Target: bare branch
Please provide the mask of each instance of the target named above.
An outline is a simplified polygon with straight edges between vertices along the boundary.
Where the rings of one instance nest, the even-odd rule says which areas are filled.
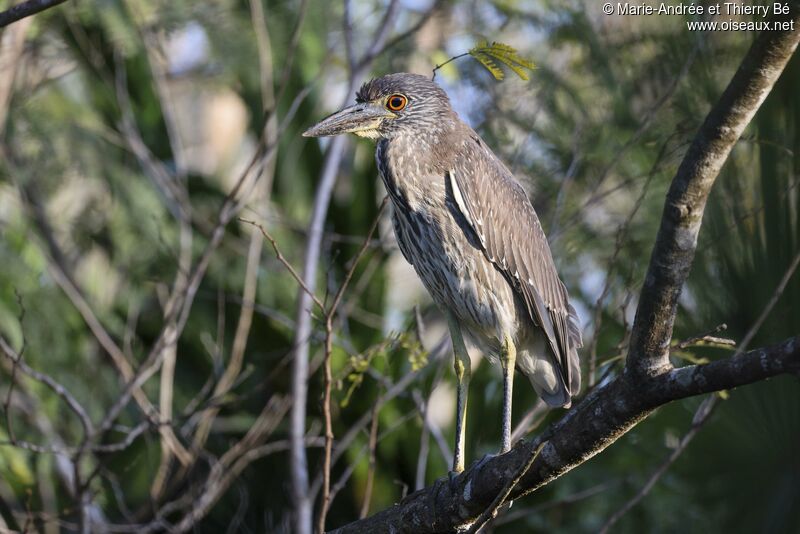
[[[230,486],[243,469],[255,459],[261,456],[265,451],[261,448],[261,455],[250,454],[268,438],[283,419],[289,408],[290,399],[274,395],[264,407],[261,413],[245,436],[226,451],[219,461],[214,464],[201,492],[198,499],[192,499],[191,509],[175,527],[175,531],[182,532],[191,530],[194,525],[209,512],[211,508]]]
[[[320,533],[325,531],[325,520],[330,503],[330,482],[331,456],[334,438],[330,404],[331,399],[332,372],[331,367],[333,332],[333,320],[343,295],[351,280],[356,268],[367,249],[377,228],[384,210],[388,202],[388,196],[385,195],[370,229],[355,257],[351,260],[351,265],[329,308],[325,312],[325,346],[323,362],[324,374],[323,412],[325,427],[325,438],[326,442],[323,459],[323,475],[322,500],[317,522],[317,528]],[[368,497],[365,502],[368,507]]]
[[[751,351],[739,356],[699,366],[689,366],[650,378],[644,378],[625,375],[594,390],[564,417],[547,430],[551,437],[527,473],[509,495],[508,499],[516,499],[541,487],[597,454],[646,417],[657,407],[674,400],[748,384],[781,374],[800,372],[800,335],[776,345]],[[399,503],[370,517],[336,529],[337,534],[384,531],[428,533],[451,531],[474,520],[487,508],[530,457],[538,444],[535,440],[521,442],[507,453],[475,464],[453,480],[441,479],[425,489],[412,494]]]
[[[84,431],[84,439],[88,439],[94,434],[94,427],[88,414],[80,403],[65,387],[50,376],[34,369],[27,365],[22,359],[21,354],[16,353],[4,337],[0,336],[0,349],[5,357],[11,360],[13,365],[13,369],[18,369],[26,375],[50,388],[55,394],[61,398],[70,409],[74,413],[78,416]],[[12,385],[14,379],[12,373]]]
[[[297,303],[292,374],[292,394],[294,399],[290,423],[290,436],[294,444],[291,455],[292,499],[295,507],[294,516],[294,530],[300,534],[311,534],[311,502],[308,496],[308,470],[306,452],[303,443],[305,432],[309,342],[311,331],[311,318],[309,312],[311,298],[308,291],[302,291]],[[313,204],[302,278],[306,287],[314,293],[324,224],[340,165],[344,155],[345,139],[341,135],[331,141],[325,154],[322,169]],[[374,36],[372,45],[355,68],[350,69],[346,94],[347,100],[355,90],[358,82],[365,74],[375,55],[382,47],[394,22],[398,8],[398,0],[392,0]],[[344,31],[350,31],[346,23]]]
[[[715,408],[719,400],[719,396],[713,395],[705,400],[697,410],[694,416],[690,430],[684,435],[679,444],[653,473],[639,492],[610,517],[601,529],[601,533],[605,533],[631,509],[646,496],[659,479],[676,460],[685,449],[696,434],[706,422]],[[792,276],[800,263],[800,252],[795,257],[779,282],[772,296],[748,331],[739,347],[733,357],[739,357],[747,348],[750,342],[760,329],[766,319],[774,308]],[[719,339],[709,335],[725,329],[727,325],[723,324],[718,326],[709,333],[694,337],[676,345],[682,348],[710,338],[715,342]]]
[[[682,341],[675,343],[674,348],[679,349],[684,349],[689,347],[707,343],[709,342],[735,346],[735,341],[729,340],[724,338],[720,338],[714,335],[727,329],[727,325],[723,323],[708,331],[691,337]]]
[[[627,368],[639,374],[653,374],[669,369],[669,348],[679,295],[691,268],[707,198],[718,174],[741,134],[770,91],[800,41],[800,27],[792,31],[764,31],[754,42],[736,73],[718,102],[709,113],[683,159],[667,195],[660,226],[641,293],[633,329]],[[792,4],[790,18],[794,23],[791,27],[800,26],[800,6]]]
[[[608,519],[599,532],[601,534],[606,534],[614,524],[647,495],[660,478],[677,459],[687,447],[692,440],[709,419],[717,404],[718,396],[710,396],[704,400],[693,419],[690,430],[684,435],[678,445],[667,457],[650,476],[639,492]]]
[[[485,524],[496,516],[500,507],[505,503],[508,496],[512,490],[529,470],[547,442],[540,439],[538,444],[534,449],[528,460],[520,467],[513,477],[508,480],[503,488],[497,495],[490,505],[486,508],[468,530],[468,534],[475,534],[480,531]]]
[[[273,248],[276,257],[284,266],[291,275],[298,283],[303,291],[307,294],[323,314],[326,309],[325,305],[307,285],[301,276],[297,272],[289,261],[283,255],[277,244],[276,240],[261,224],[251,220],[239,218],[241,222],[252,225],[259,229],[262,234],[270,243]]]
[[[12,23],[51,8],[65,2],[67,0],[26,0],[26,1],[16,5],[0,13],[0,28],[7,26]]]

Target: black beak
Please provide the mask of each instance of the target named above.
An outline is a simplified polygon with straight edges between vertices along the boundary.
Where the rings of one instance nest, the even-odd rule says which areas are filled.
[[[332,136],[347,133],[354,133],[365,132],[377,129],[386,118],[394,116],[381,106],[370,103],[359,103],[334,113],[303,133],[303,137],[317,137]]]

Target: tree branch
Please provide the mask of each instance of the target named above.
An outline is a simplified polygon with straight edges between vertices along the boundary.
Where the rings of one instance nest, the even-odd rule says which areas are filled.
[[[679,295],[692,265],[707,198],[718,174],[733,147],[771,89],[800,41],[800,6],[793,2],[790,14],[780,20],[794,21],[789,31],[763,31],[751,47],[739,68],[718,102],[709,113],[688,150],[671,184],[666,200],[660,226],[641,293],[633,328],[627,368],[638,373],[657,373],[669,368],[669,348]]]
[[[301,289],[298,296],[292,372],[292,394],[294,399],[290,422],[290,438],[293,444],[290,453],[290,460],[292,501],[294,509],[293,528],[299,534],[311,534],[312,503],[309,498],[308,465],[303,439],[305,435],[309,348],[312,327],[310,311],[311,298],[308,292]],[[309,223],[302,279],[306,287],[313,293],[316,288],[316,279],[324,225],[340,165],[344,156],[345,137],[340,136],[333,138],[326,151],[312,209],[312,215]],[[398,2],[393,0],[389,4],[383,19],[373,37],[373,44],[356,66],[348,59],[348,85],[346,100],[356,90],[358,82],[365,75],[372,60],[370,56],[382,47],[394,23]],[[345,33],[353,31],[345,20]]]
[[[640,491],[609,518],[600,530],[600,534],[604,534],[631,509],[645,497],[660,478],[675,461],[710,417],[720,398],[718,395],[710,395],[700,406],[695,413],[690,430],[684,435],[679,444],[654,472]],[[795,257],[779,282],[772,296],[744,337],[733,356],[732,360],[740,357],[748,347],[750,342],[759,330],[779,300],[800,262],[800,252]],[[678,344],[678,347],[684,347],[702,340],[710,338],[715,341],[720,338],[715,338],[708,335],[704,335],[691,338]],[[725,328],[724,324],[714,329],[713,334]]]
[[[644,379],[626,373],[614,381],[593,391],[579,405],[551,427],[552,436],[527,473],[509,495],[509,499],[516,499],[532,492],[599,453],[658,407],[673,400],[756,382],[779,374],[800,372],[800,335],[776,345],[751,351],[739,356],[699,366],[689,366]],[[447,478],[441,479],[426,489],[413,493],[396,505],[368,518],[347,525],[335,531],[340,534],[375,532],[411,532],[426,533],[449,532],[473,520],[488,508],[505,485],[534,453],[537,440],[521,442],[509,452],[475,464],[451,482]]]
[[[670,187],[648,270],[640,296],[626,369],[617,379],[594,389],[559,421],[545,431],[550,438],[525,475],[508,494],[508,499],[515,499],[534,491],[599,453],[651,413],[657,407],[678,399],[751,383],[780,374],[800,372],[800,335],[776,345],[707,364],[673,369],[669,361],[669,349],[679,294],[692,264],[705,205],[712,185],[735,143],[777,80],[800,40],[800,6],[793,3],[787,19],[794,21],[791,31],[763,32],[755,41],[721,98],[708,115],[687,152]],[[335,531],[342,533],[377,532],[450,532],[469,524],[486,511],[534,453],[538,440],[521,442],[507,453],[472,465],[468,470],[452,480],[442,479],[376,515],[347,525]]]
[[[12,23],[40,12],[58,5],[67,0],[27,0],[0,13],[0,28],[7,26]]]

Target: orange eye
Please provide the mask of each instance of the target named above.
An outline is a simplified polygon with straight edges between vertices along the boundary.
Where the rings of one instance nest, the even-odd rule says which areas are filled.
[[[388,97],[386,104],[386,108],[391,111],[399,111],[403,110],[406,106],[408,102],[407,98],[404,96],[399,94],[395,94]]]

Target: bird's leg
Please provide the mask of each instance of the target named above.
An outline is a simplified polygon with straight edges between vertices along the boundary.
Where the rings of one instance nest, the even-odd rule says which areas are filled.
[[[457,380],[456,444],[454,454],[453,471],[460,474],[464,469],[465,430],[468,389],[471,373],[471,365],[458,321],[452,313],[448,312],[447,317],[454,353],[454,367]]]
[[[509,452],[511,445],[511,424],[513,383],[515,368],[516,352],[516,348],[510,336],[506,335],[502,347],[500,357],[503,373],[503,389],[504,393],[503,404],[502,443],[501,453]]]

